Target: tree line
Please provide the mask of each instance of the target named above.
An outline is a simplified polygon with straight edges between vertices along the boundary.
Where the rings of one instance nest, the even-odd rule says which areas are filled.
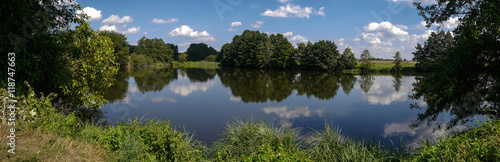
[[[258,31],[245,30],[241,35],[237,35],[233,37],[232,42],[224,44],[216,60],[221,62],[225,66],[247,67],[260,68],[275,68],[279,69],[294,68],[318,70],[324,70],[339,71],[345,69],[353,69],[357,64],[356,59],[350,48],[346,48],[342,54],[339,51],[337,46],[333,41],[323,40],[314,43],[310,42],[306,43],[299,43],[296,48],[281,34],[272,34],[269,36],[265,33],[261,33]]]

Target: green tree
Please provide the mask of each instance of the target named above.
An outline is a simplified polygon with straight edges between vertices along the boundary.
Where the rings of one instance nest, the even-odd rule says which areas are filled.
[[[393,57],[394,59],[393,64],[394,62],[394,68],[397,72],[401,71],[402,67],[402,60],[401,55],[399,51],[397,51]]]
[[[207,58],[205,60],[205,61],[210,62],[215,62],[216,58],[216,55],[211,55],[207,56]]]
[[[221,62],[222,65],[229,66],[234,66],[235,64],[235,62],[233,56],[234,54],[231,53],[233,49],[231,46],[231,43],[226,43],[222,46],[221,50],[219,54]]]
[[[117,59],[115,62],[119,63],[121,67],[124,67],[128,65],[129,59],[128,61],[129,53],[129,47],[126,36],[125,38],[125,35],[112,31],[102,31],[98,34],[101,35],[109,37],[112,40],[114,48],[114,53],[117,58]]]
[[[371,59],[373,59],[373,58],[370,53],[368,49],[365,49],[361,54],[360,67],[362,71],[367,71],[371,69],[373,65],[373,62],[372,64]]]
[[[171,46],[167,44],[160,38],[149,39],[145,37],[142,37],[142,38],[138,40],[138,44],[135,50],[135,52],[139,55],[145,55],[154,59],[161,62],[170,63],[173,61],[173,56],[174,52],[173,51],[170,47]]]
[[[183,63],[186,62],[187,62],[187,54],[186,53],[182,53],[178,56],[179,62]]]
[[[355,59],[354,54],[349,46],[344,51],[340,57],[340,69],[353,69],[357,65],[356,58]]]
[[[255,31],[245,30],[242,35],[238,35],[234,37],[231,43],[231,50],[230,54],[231,54],[230,58],[234,59],[234,65],[242,67],[250,67],[261,68],[269,66],[270,61],[272,54],[274,50],[269,37],[264,33],[260,33],[259,31]]]
[[[415,53],[413,52],[414,57],[413,60],[417,61],[415,66],[421,70],[426,71],[431,71],[439,61],[444,59],[448,49],[449,50],[452,49],[454,40],[450,32],[441,31],[438,33],[433,32],[429,37],[422,48],[422,44],[417,44]]]
[[[178,51],[178,46],[170,43],[167,43],[167,46],[168,44],[173,51],[173,59],[177,61],[178,61],[179,52]]]
[[[187,60],[190,61],[200,61],[204,60],[210,55],[217,55],[217,51],[212,47],[210,47],[206,44],[202,43],[195,43],[190,45],[186,52],[187,54]]]
[[[270,64],[271,67],[282,68],[287,68],[293,65],[293,57],[292,55],[294,50],[293,46],[288,40],[288,39],[281,34],[278,33],[277,35],[273,34],[270,36],[270,40],[274,48],[274,52],[271,57],[271,61]]]
[[[303,55],[305,61],[305,65],[308,69],[321,70],[341,70],[338,66],[340,54],[335,43],[331,41],[321,40],[320,41],[313,44],[312,44],[310,48],[306,49],[306,53],[307,54]],[[308,46],[310,45],[308,42]]]

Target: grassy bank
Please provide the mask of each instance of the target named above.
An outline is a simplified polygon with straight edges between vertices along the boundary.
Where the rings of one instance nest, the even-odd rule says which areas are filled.
[[[114,126],[100,126],[90,123],[85,123],[73,113],[61,113],[52,105],[50,96],[38,98],[32,96],[27,98],[20,98],[17,111],[18,121],[16,134],[17,146],[15,155],[7,153],[7,139],[5,135],[10,127],[4,123],[0,125],[0,132],[4,134],[0,139],[4,151],[0,152],[0,159],[12,161],[79,161],[83,160],[98,161],[425,161],[429,160],[448,161],[500,161],[500,120],[482,123],[477,127],[463,133],[451,135],[443,138],[434,143],[426,142],[415,150],[403,151],[402,147],[386,146],[378,142],[359,140],[343,136],[339,128],[326,123],[324,129],[315,131],[313,135],[306,137],[299,136],[301,129],[280,127],[261,121],[250,119],[245,121],[238,119],[228,122],[218,141],[210,145],[206,145],[193,139],[194,135],[181,128],[172,128],[169,121],[147,120],[142,121],[137,119],[122,123],[118,123]]]
[[[186,68],[219,68],[219,62],[208,62],[204,61],[192,62],[185,62],[183,63],[176,61],[173,62],[173,67],[176,68],[181,68],[179,67]]]

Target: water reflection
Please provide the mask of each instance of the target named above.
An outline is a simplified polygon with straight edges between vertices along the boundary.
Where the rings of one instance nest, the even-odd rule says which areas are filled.
[[[149,91],[158,92],[160,91],[173,80],[177,79],[178,75],[177,70],[165,68],[160,69],[154,68],[149,68],[145,70],[144,69],[134,68],[136,69],[131,69],[131,75],[134,79],[136,83],[137,87],[141,93],[145,93]]]
[[[361,76],[360,82],[360,86],[363,91],[363,99],[368,101],[371,104],[389,105],[395,102],[404,102],[408,100],[408,95],[412,95],[412,82],[414,80],[406,77],[404,78],[401,76],[393,77],[395,76],[377,76],[377,79],[374,79],[374,76]]]
[[[205,92],[216,84],[215,83],[213,80],[208,80],[205,82],[194,82],[186,84],[172,84],[168,86],[171,91],[179,95],[184,97],[188,96],[192,93],[197,91],[201,91]]]

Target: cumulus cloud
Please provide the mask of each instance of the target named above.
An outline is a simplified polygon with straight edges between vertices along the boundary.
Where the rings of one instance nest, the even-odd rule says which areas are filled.
[[[119,30],[117,29],[116,25],[104,25],[100,27],[99,30],[102,31],[115,31],[115,32]]]
[[[231,25],[231,27],[240,26],[243,24],[240,22],[232,22]]]
[[[284,34],[282,35],[286,37],[293,36],[293,32],[291,31],[290,32],[282,33]]]
[[[118,24],[129,23],[133,22],[133,19],[129,16],[123,16],[121,19],[120,16],[116,15],[112,15],[101,22],[104,24]]]
[[[306,37],[296,34],[298,35],[296,35],[291,38],[291,41],[298,42],[308,42],[309,41]]]
[[[324,17],[325,16],[324,9],[326,7],[322,7],[317,11],[312,7],[303,7],[305,8],[300,7],[300,5],[287,4],[286,6],[279,6],[279,8],[273,11],[273,10],[268,9],[264,12],[259,15],[273,17],[280,17],[284,18],[288,17],[307,18],[309,18],[311,14],[312,15],[319,15]]]
[[[198,38],[194,41],[216,41],[216,40],[213,35],[210,34],[206,31],[198,32],[200,31],[195,31],[190,27],[186,25],[182,25],[181,27],[177,28],[176,28],[169,33],[167,34],[173,37],[180,36]]]
[[[396,36],[404,36],[408,35],[408,32],[405,31],[401,28],[408,29],[408,27],[403,25],[393,25],[392,23],[385,21],[387,22],[376,23],[378,22],[373,22],[369,24],[370,25],[364,27],[364,30],[367,32],[379,32],[383,36],[387,36],[391,37]]]
[[[90,18],[86,21],[92,22],[90,21],[99,21],[102,17],[101,10],[97,10],[94,8],[90,7],[86,7],[82,10],[77,11],[77,14],[81,14],[82,12],[86,14]]]
[[[448,30],[454,29],[458,26],[460,17],[450,17],[447,21],[440,23],[435,23],[431,25],[431,28],[435,28],[439,27],[445,29],[450,29]],[[427,25],[425,21],[422,21],[415,25],[414,25],[416,29],[422,30],[429,29],[425,26]]]
[[[256,28],[261,28],[262,26],[265,22],[261,21],[256,21],[256,23],[255,24],[251,24],[251,27]]]
[[[135,34],[139,32],[140,32],[141,28],[139,27],[134,27],[130,28],[123,32],[121,33],[126,35],[129,34]]]
[[[172,18],[167,20],[155,18],[152,20],[152,23],[162,24],[169,23],[174,23],[180,21],[176,18]]]

